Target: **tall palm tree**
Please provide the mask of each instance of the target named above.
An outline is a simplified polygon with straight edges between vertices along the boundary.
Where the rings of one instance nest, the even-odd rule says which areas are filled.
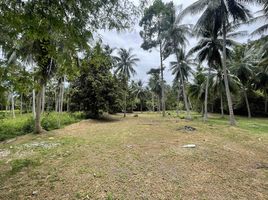
[[[208,117],[207,107],[208,101],[208,92],[209,82],[212,68],[213,69],[222,68],[222,61],[221,57],[223,46],[223,40],[220,36],[219,38],[220,32],[216,32],[215,33],[213,29],[208,29],[212,27],[208,27],[207,29],[202,31],[203,32],[199,31],[199,35],[203,34],[200,40],[197,45],[190,50],[190,54],[197,53],[197,57],[200,63],[207,61],[208,65],[208,72],[207,76],[205,93],[204,112],[204,121],[207,121]],[[233,41],[230,37],[244,34],[244,32],[240,31],[242,32],[231,33],[227,35],[226,43],[227,45],[226,51],[227,53],[228,58],[229,57],[231,50],[227,47],[232,47],[236,45],[237,43]],[[232,28],[228,27],[228,30]]]
[[[182,85],[182,89],[184,100],[185,107],[187,112],[187,118],[190,119],[191,119],[190,109],[189,106],[187,98],[186,90],[185,86],[185,82],[186,82],[191,72],[191,66],[196,65],[196,64],[192,58],[191,59],[191,54],[186,54],[185,50],[181,49],[177,49],[177,60],[176,62],[172,62],[170,63],[171,65],[172,74],[175,75],[175,79],[180,81]]]
[[[118,52],[118,56],[115,56],[116,63],[115,68],[116,66],[115,73],[122,79],[124,86],[124,91],[125,89],[124,96],[124,117],[126,117],[127,98],[128,82],[131,76],[135,75],[136,73],[134,66],[136,66],[139,60],[136,56],[136,55],[131,52],[133,51],[131,48],[128,50],[121,48],[120,48]]]
[[[252,55],[249,48],[248,50],[247,47],[243,46],[238,46],[235,51],[233,57],[234,58],[230,61],[232,66],[231,70],[238,78],[240,82],[241,89],[244,96],[247,108],[248,116],[248,118],[251,118],[251,113],[250,106],[249,104],[247,91],[251,89],[250,88],[252,84],[254,78],[253,75],[254,74],[253,69],[254,68],[252,60]]]
[[[170,28],[165,32],[165,38],[166,38],[164,46],[164,58],[168,58],[167,57],[172,54],[175,54],[177,61],[177,66],[176,68],[178,72],[176,72],[179,77],[175,77],[181,82],[182,86],[183,95],[184,103],[185,106],[187,111],[187,118],[191,118],[189,106],[185,87],[185,80],[183,76],[184,73],[182,71],[183,66],[179,66],[186,60],[182,61],[179,59],[185,59],[186,57],[184,50],[182,50],[188,42],[187,37],[185,36],[191,35],[191,30],[192,32],[191,25],[189,24],[180,24],[182,23],[181,18],[177,18],[176,16],[176,12],[175,8],[173,4],[169,4],[171,13],[168,19],[169,20],[168,24],[170,24]]]
[[[227,27],[231,18],[232,18],[235,23],[240,21],[245,22],[251,17],[249,10],[240,2],[255,2],[255,0],[227,0],[229,1],[221,0],[199,0],[194,3],[185,9],[180,16],[183,16],[188,13],[194,14],[198,13],[203,12],[196,25],[195,26],[195,30],[198,32],[203,30],[209,26],[217,33],[220,29],[222,31],[223,39],[222,63],[224,76],[224,80],[227,99],[229,111],[230,121],[231,126],[236,124],[234,116],[233,108],[228,79],[226,60],[227,56],[226,55],[226,43]]]

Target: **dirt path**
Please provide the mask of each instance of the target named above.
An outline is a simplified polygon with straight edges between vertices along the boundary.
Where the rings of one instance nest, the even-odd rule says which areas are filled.
[[[124,119],[119,116],[110,121],[97,122],[90,120],[71,125],[61,130],[54,131],[40,136],[30,135],[22,137],[15,141],[8,144],[0,144],[0,149],[11,151],[7,156],[0,157],[0,199],[118,199],[168,199],[196,199],[200,200],[209,199],[225,200],[236,199],[257,199],[261,200],[268,199],[268,171],[263,164],[268,163],[268,134],[260,135],[255,135],[241,129],[218,125],[209,126],[200,122],[189,122],[182,120],[178,121],[173,118],[162,119],[156,115],[145,114],[136,118],[130,116]],[[29,165],[20,168],[14,172],[14,160],[30,160]],[[195,127],[196,131],[183,131],[185,125]],[[186,144],[196,144],[196,148],[181,148]]]

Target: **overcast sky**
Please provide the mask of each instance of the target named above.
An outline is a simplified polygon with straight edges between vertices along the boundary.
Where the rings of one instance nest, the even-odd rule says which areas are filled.
[[[137,22],[136,26],[132,30],[118,33],[117,31],[101,31],[100,36],[104,44],[108,44],[114,48],[132,48],[134,52],[140,60],[135,68],[137,72],[136,76],[133,77],[134,80],[138,80],[141,79],[144,83],[148,83],[148,75],[146,74],[150,68],[154,68],[159,67],[160,60],[159,57],[159,52],[155,48],[151,52],[145,51],[140,47],[143,41],[139,34],[141,28],[139,27]],[[173,77],[169,69],[169,62],[175,59],[171,57],[164,62],[166,68],[164,73],[164,77],[167,82],[171,84]],[[174,0],[174,5],[178,5],[182,4],[184,8],[197,0]],[[197,20],[198,16],[193,16],[189,15],[185,17],[183,24],[185,23],[195,24],[196,20]],[[243,30],[247,30],[248,32],[252,32],[258,25],[253,25],[251,26],[243,27]],[[196,44],[196,39],[189,38],[189,45],[188,49]],[[238,42],[246,42],[250,37],[245,37],[243,38],[239,38]],[[257,8],[251,6],[250,9],[256,12]],[[169,2],[171,0],[162,0],[165,2]],[[136,2],[138,0],[132,0]]]

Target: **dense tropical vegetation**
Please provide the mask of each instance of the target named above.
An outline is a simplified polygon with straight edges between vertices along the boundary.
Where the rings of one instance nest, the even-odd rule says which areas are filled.
[[[1,30],[0,45],[1,49],[0,72],[0,101],[1,119],[18,117],[17,115],[31,114],[34,124],[30,130],[40,134],[45,129],[43,120],[49,112],[85,112],[85,117],[96,118],[101,118],[104,112],[113,113],[123,112],[125,117],[128,112],[139,111],[162,111],[162,115],[166,116],[166,110],[185,110],[187,114],[186,118],[191,119],[191,111],[197,111],[202,113],[205,121],[209,120],[208,112],[228,113],[230,117],[230,125],[236,125],[234,114],[252,116],[267,116],[268,88],[268,50],[267,21],[263,21],[257,30],[251,33],[247,33],[240,28],[242,24],[248,24],[257,23],[261,20],[267,20],[268,5],[266,0],[232,0],[228,1],[216,0],[199,0],[185,9],[175,6],[172,2],[166,3],[160,0],[155,0],[141,12],[136,5],[127,0],[106,1],[102,3],[98,1],[18,1],[8,0],[0,4],[0,26]],[[148,83],[142,80],[136,81],[132,79],[135,75],[141,59],[130,49],[125,49],[121,47],[114,49],[103,43],[96,36],[99,30],[108,29],[124,30],[132,26],[142,14],[139,24],[141,28],[140,36],[144,40],[140,47],[147,51],[158,49],[160,61],[159,67],[153,66],[148,72]],[[196,24],[184,24],[184,20],[189,14],[193,15],[200,14]],[[171,85],[165,81],[164,70],[170,70],[175,78]],[[253,12],[247,8],[252,4],[259,5],[261,9],[258,16],[253,16]],[[252,34],[256,39],[242,44],[237,41],[238,37],[251,37]],[[195,37],[197,41],[196,45],[189,44],[189,37]],[[166,59],[173,59],[168,66],[163,65]]]

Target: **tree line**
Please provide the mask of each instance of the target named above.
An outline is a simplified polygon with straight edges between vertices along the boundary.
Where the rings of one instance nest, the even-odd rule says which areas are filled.
[[[230,124],[235,126],[234,110],[239,114],[244,114],[245,108],[249,118],[254,114],[267,114],[268,75],[267,62],[268,54],[267,50],[268,40],[265,34],[268,27],[265,23],[252,33],[238,30],[241,24],[249,24],[267,18],[267,1],[261,0],[240,1],[236,0],[225,1],[221,0],[198,0],[187,8],[177,7],[171,2],[165,3],[160,0],[156,0],[142,11],[142,16],[139,23],[142,29],[140,35],[143,40],[141,48],[147,51],[157,48],[159,52],[160,63],[147,72],[149,79],[147,85],[142,81],[134,81],[130,79],[135,75],[140,59],[134,54],[132,49],[114,49],[102,43],[99,39],[95,38],[96,32],[100,29],[112,29],[123,30],[132,26],[140,12],[137,6],[127,0],[121,0],[101,2],[80,0],[76,1],[22,1],[8,0],[0,4],[0,24],[1,32],[0,43],[2,55],[0,66],[0,110],[9,110],[15,118],[15,109],[19,108],[20,112],[32,112],[35,122],[35,133],[42,132],[41,121],[42,113],[46,111],[55,111],[60,113],[64,111],[84,111],[88,117],[100,118],[104,112],[114,113],[123,112],[125,117],[127,112],[150,110],[162,112],[162,116],[166,115],[166,110],[175,110],[185,109],[189,120],[192,110],[203,112],[204,121],[208,121],[208,112],[220,112],[224,117],[224,111],[230,115]],[[249,35],[262,35],[261,39],[241,44],[237,42],[236,38]],[[251,4],[258,4],[262,6],[261,15],[253,18],[251,11],[246,8]],[[189,15],[194,15],[202,13],[196,24],[183,24],[183,19]],[[173,85],[165,83],[164,71],[168,67],[174,76]],[[195,46],[189,49],[188,37],[196,37],[198,42]],[[174,58],[169,67],[165,66],[164,61],[168,58]]]

